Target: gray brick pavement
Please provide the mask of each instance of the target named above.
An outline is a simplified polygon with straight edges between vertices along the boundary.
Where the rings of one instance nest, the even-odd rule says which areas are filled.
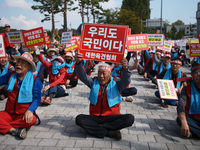
[[[180,135],[180,130],[175,120],[177,116],[175,106],[170,106],[166,109],[162,108],[159,103],[159,99],[154,96],[155,89],[153,84],[148,82],[139,75],[133,70],[131,78],[132,80],[130,86],[135,86],[138,90],[137,96],[133,96],[134,99],[132,103],[128,102],[122,102],[121,107],[121,113],[132,113],[135,117],[135,122],[132,127],[121,130],[122,136],[122,140],[118,141],[112,138],[104,137],[106,138],[100,139],[86,134],[86,132],[75,124],[75,116],[82,113],[85,114],[89,114],[89,102],[87,98],[89,94],[89,88],[79,81],[78,86],[72,89],[73,96],[73,100],[69,102],[66,97],[54,99],[51,105],[46,107],[40,105],[36,113],[39,115],[42,122],[39,126],[35,125],[29,129],[27,137],[24,141],[9,135],[0,135],[0,150],[8,150],[12,149],[19,150],[88,150],[129,150],[129,149],[146,150],[196,150],[200,149],[200,141],[197,139],[187,139],[181,136]],[[0,101],[0,110],[4,110],[6,100]],[[189,68],[183,66],[182,70],[189,73]]]

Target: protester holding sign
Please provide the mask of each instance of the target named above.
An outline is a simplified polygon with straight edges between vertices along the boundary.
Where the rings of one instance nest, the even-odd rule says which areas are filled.
[[[65,80],[64,78],[66,73],[65,64],[65,60],[60,56],[58,56],[54,58],[51,60],[51,64],[45,61],[42,57],[38,48],[38,51],[35,46],[34,49],[34,50],[36,54],[41,62],[49,71],[49,83],[46,83],[43,89],[42,90],[41,104],[43,104],[50,105],[53,98],[56,97],[61,97],[65,95],[66,88],[65,85]]]
[[[193,68],[192,73],[191,71],[192,78],[188,78],[191,79],[190,84],[183,88],[178,102],[177,111],[178,115],[177,122],[178,124],[181,128],[181,135],[183,135],[187,137],[187,138],[191,138],[193,134],[200,138],[200,123],[199,125],[200,119],[200,111],[199,107],[200,99],[200,66],[196,66],[198,67]],[[184,80],[189,80],[187,79],[181,79]]]
[[[6,53],[11,56],[12,54],[12,48],[14,45],[9,43],[8,36],[7,37],[7,32],[10,32],[10,25],[9,24],[5,24],[5,32],[3,33],[4,43],[6,49]]]
[[[6,58],[0,58],[0,77],[8,73],[9,72],[10,72],[14,71],[14,67],[9,63],[8,58],[8,54],[6,54]],[[3,99],[7,98],[7,90],[8,86],[6,85],[2,85],[4,86],[0,86],[0,100],[5,100]]]
[[[35,124],[37,118],[36,115],[35,111],[40,103],[41,96],[42,84],[40,80],[33,73],[36,69],[31,54],[26,52],[20,56],[13,56],[17,61],[15,68],[16,71],[10,72],[0,77],[0,85],[8,85],[8,99],[6,103],[6,106],[5,111],[1,111],[0,114],[0,133],[4,134],[9,133],[13,135],[21,137],[22,139],[26,138],[26,128],[28,128]]]
[[[106,136],[112,137],[121,140],[121,134],[119,130],[132,125],[134,121],[134,116],[130,114],[120,114],[120,102],[122,102],[121,95],[120,97],[120,92],[128,86],[130,82],[131,73],[128,69],[128,62],[125,57],[121,60],[121,64],[123,69],[122,72],[122,77],[120,81],[115,82],[112,77],[111,68],[108,64],[103,64],[99,66],[98,77],[94,78],[89,77],[85,72],[82,67],[80,62],[81,62],[83,56],[84,55],[78,52],[76,55],[76,70],[77,74],[81,81],[85,83],[91,89],[89,98],[90,102],[90,115],[79,114],[76,118],[76,124],[84,129],[90,134],[97,137],[102,138]]]
[[[77,85],[78,81],[76,74],[76,72],[74,70],[75,67],[74,58],[71,52],[67,52],[69,53],[66,53],[64,57],[65,57],[65,61],[66,65],[65,64],[66,72],[65,78],[66,82],[66,86],[69,87],[69,86],[71,87],[75,87]]]
[[[187,77],[186,74],[181,71],[180,68],[182,65],[182,63],[180,59],[179,58],[175,58],[171,60],[171,68],[164,71],[159,75],[159,79],[162,79],[173,80],[175,87],[176,88],[178,97],[179,97],[182,89],[182,85],[185,86],[187,85],[186,82],[179,82],[178,83],[177,78],[186,77]],[[168,107],[166,103],[168,103],[172,105],[177,105],[178,100],[177,102],[177,100],[164,99],[164,102],[161,103],[161,106],[165,108],[167,108]],[[159,90],[155,92],[156,97],[160,98]]]

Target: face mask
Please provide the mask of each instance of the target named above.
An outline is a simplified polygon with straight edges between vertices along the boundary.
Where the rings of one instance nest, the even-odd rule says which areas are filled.
[[[66,63],[68,63],[68,65],[71,61],[71,59],[66,59]]]
[[[60,62],[56,60],[54,61],[57,66],[61,65],[61,62]]]
[[[184,53],[181,53],[181,55],[184,55]]]

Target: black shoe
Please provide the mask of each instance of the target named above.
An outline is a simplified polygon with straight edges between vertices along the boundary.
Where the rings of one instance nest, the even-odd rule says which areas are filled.
[[[114,131],[109,131],[109,137],[116,138],[114,139],[120,140],[121,138],[121,132],[118,130]]]
[[[15,129],[12,133],[12,135],[17,136],[18,136],[23,139],[25,139],[27,134],[27,132],[25,128],[21,128],[23,129]]]

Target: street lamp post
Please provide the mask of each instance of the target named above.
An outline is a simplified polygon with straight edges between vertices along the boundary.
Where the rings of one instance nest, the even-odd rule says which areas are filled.
[[[162,32],[162,4],[163,0],[161,0],[161,20],[160,29],[161,27],[160,32],[161,34]]]

